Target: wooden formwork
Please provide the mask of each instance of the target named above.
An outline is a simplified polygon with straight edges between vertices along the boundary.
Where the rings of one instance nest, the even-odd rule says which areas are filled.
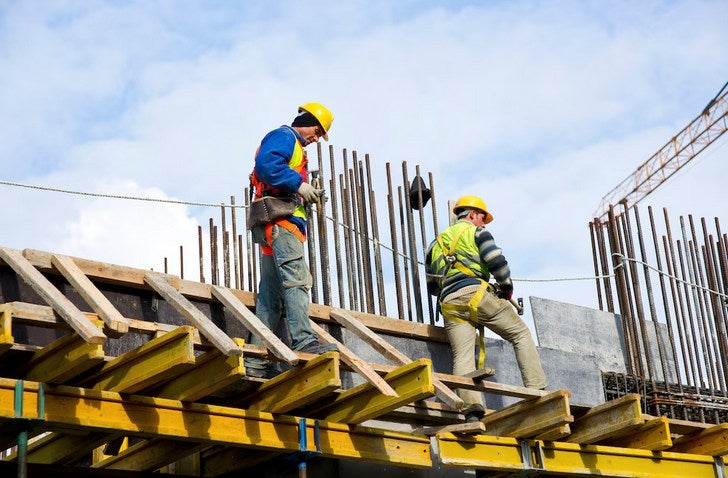
[[[198,476],[219,476],[281,456],[294,454],[423,468],[445,466],[473,468],[496,473],[537,473],[542,476],[726,476],[721,456],[728,454],[728,423],[712,426],[643,415],[638,395],[629,395],[589,409],[571,404],[568,390],[542,391],[484,381],[492,369],[470,378],[434,372],[430,360],[408,358],[376,332],[386,332],[409,336],[443,333],[430,327],[312,304],[310,313],[322,342],[336,342],[340,350],[318,356],[291,350],[260,322],[252,310],[252,293],[182,280],[177,277],[41,252],[0,248],[0,259],[41,298],[36,303],[11,301],[0,306],[0,448],[14,448],[22,432],[31,437],[27,446],[11,452],[3,461],[27,460],[30,465],[85,465],[87,469],[151,472],[182,460],[193,460]],[[98,288],[104,282],[126,287],[160,298],[174,310],[181,325],[125,317]],[[517,404],[491,411],[477,424],[463,423],[457,387],[520,398]],[[199,300],[225,309],[244,329],[260,337],[266,346],[252,346],[222,330],[197,304]],[[371,363],[362,360],[323,327],[335,322],[368,343],[391,363]],[[263,357],[285,363],[289,369],[269,381],[245,376],[244,356]],[[12,332],[20,326],[55,330],[58,337],[41,344],[17,342]],[[132,336],[142,337],[140,343],[112,356],[104,347]],[[341,371],[359,375],[361,384],[346,389],[342,386]],[[72,302],[57,285],[61,279],[83,299]],[[643,474],[622,474],[631,467]]]

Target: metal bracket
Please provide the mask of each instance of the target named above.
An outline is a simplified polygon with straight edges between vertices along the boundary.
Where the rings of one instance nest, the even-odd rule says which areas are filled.
[[[14,395],[14,410],[15,414],[14,418],[7,421],[0,429],[3,433],[16,434],[24,431],[27,432],[31,430],[36,426],[45,420],[45,400],[44,387],[42,383],[38,383],[37,412],[38,418],[29,418],[23,417],[23,400],[24,384],[23,380],[17,380],[15,384]]]
[[[716,475],[717,478],[728,478],[728,474],[726,472],[725,463],[722,457],[720,456],[715,456],[714,460]]]
[[[523,461],[524,470],[512,474],[509,476],[518,477],[527,477],[539,475],[545,471],[544,464],[545,460],[543,448],[541,441],[533,441],[525,440],[519,442],[522,462]]]

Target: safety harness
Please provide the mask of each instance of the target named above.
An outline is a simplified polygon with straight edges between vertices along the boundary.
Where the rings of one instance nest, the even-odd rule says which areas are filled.
[[[462,235],[469,228],[463,227],[457,234],[451,242],[450,246],[446,248],[441,235],[437,237],[437,242],[442,251],[446,265],[444,271],[440,276],[441,281],[445,278],[453,267],[459,272],[468,276],[476,278],[480,282],[480,286],[466,305],[451,304],[439,303],[442,314],[447,319],[459,322],[464,322],[466,321],[452,314],[457,311],[464,311],[468,313],[468,321],[472,322],[477,328],[480,336],[479,345],[478,368],[484,368],[485,355],[484,326],[478,322],[478,306],[482,300],[487,290],[493,288],[491,284],[474,271],[459,258],[463,256],[457,253],[456,249]],[[442,289],[442,282],[440,286]]]

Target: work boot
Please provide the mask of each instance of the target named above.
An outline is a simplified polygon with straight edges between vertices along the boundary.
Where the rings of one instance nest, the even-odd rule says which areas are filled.
[[[298,351],[314,354],[322,354],[326,352],[333,351],[338,351],[336,344],[322,344],[317,340],[313,340],[315,341],[310,342],[300,349]]]
[[[479,404],[471,404],[463,411],[465,418],[466,423],[473,423],[478,422],[484,417],[485,411],[483,406]]]

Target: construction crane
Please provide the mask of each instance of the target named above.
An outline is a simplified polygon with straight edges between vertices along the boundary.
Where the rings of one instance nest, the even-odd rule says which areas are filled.
[[[603,197],[593,217],[604,219],[608,212],[610,205],[623,204],[627,207],[632,207],[642,200],[694,158],[702,151],[727,131],[728,127],[728,92],[721,94],[728,86],[728,81],[715,97],[708,104],[700,114],[661,148],[650,158],[639,166],[634,172]]]

